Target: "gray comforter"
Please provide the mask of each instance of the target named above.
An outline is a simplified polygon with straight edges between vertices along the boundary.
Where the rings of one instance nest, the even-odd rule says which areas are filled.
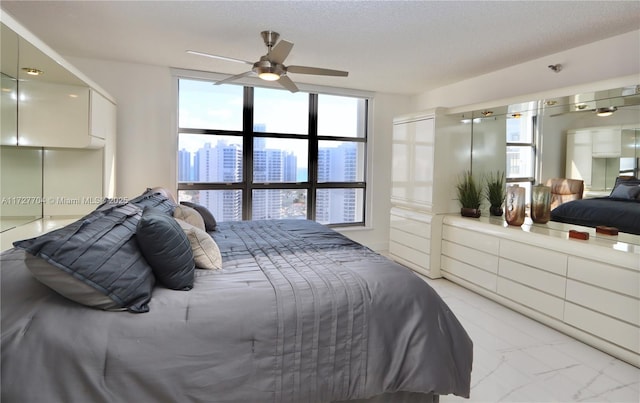
[[[278,221],[220,223],[218,231],[212,233],[223,254],[223,269],[219,271],[198,270],[192,291],[175,291],[156,286],[147,313],[108,312],[87,308],[66,299],[36,281],[23,265],[24,252],[15,248],[1,254],[1,402],[293,402],[326,402],[364,398],[399,391],[469,396],[473,342],[441,298],[411,271],[312,221]]]

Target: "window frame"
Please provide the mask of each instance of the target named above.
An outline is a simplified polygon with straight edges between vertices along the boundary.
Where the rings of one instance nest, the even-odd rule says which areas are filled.
[[[252,79],[244,79],[234,83],[225,85],[243,85],[243,126],[241,131],[192,128],[179,128],[179,118],[176,124],[176,152],[179,153],[179,139],[180,133],[203,135],[212,135],[237,136],[242,138],[243,178],[242,182],[223,183],[178,181],[180,165],[176,164],[177,191],[198,190],[232,190],[237,189],[242,191],[242,220],[252,220],[252,204],[253,190],[268,189],[284,190],[293,189],[305,189],[307,193],[307,219],[315,220],[316,214],[316,194],[319,189],[362,189],[362,214],[352,222],[344,222],[325,224],[332,227],[366,226],[371,214],[370,201],[371,186],[366,186],[370,173],[371,126],[373,102],[372,93],[314,86],[298,84],[300,91],[309,93],[309,129],[307,134],[282,133],[254,131],[252,110],[254,87],[277,89],[281,88],[270,83],[263,84],[262,80]],[[307,181],[268,183],[253,182],[253,161],[254,139],[261,138],[281,138],[304,139],[309,142],[308,164],[307,169],[308,174]],[[318,97],[321,94],[359,98],[365,101],[364,112],[364,137],[353,137],[318,135]],[[362,143],[364,153],[362,163],[363,177],[361,181],[347,182],[317,182],[318,152],[318,145],[323,140]],[[179,112],[179,80],[198,80],[212,82],[219,80],[222,75],[215,73],[204,73],[174,69],[176,111]]]
[[[530,137],[532,141],[528,142],[512,142],[506,141],[505,152],[511,147],[518,147],[529,148],[531,151],[531,176],[527,176],[511,178],[505,175],[505,179],[507,186],[511,183],[515,183],[530,182],[532,187],[535,184],[538,170],[539,158],[537,147],[538,137],[538,123],[537,114],[531,115],[531,128],[532,132]],[[505,167],[505,173],[507,168]],[[508,158],[506,162],[508,163]]]

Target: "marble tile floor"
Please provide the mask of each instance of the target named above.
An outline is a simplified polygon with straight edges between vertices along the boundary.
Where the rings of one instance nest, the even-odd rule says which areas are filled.
[[[628,364],[492,301],[445,279],[424,279],[439,293],[456,315],[474,342],[474,358],[470,400],[454,396],[440,396],[440,403],[460,402],[640,402],[640,369]]]

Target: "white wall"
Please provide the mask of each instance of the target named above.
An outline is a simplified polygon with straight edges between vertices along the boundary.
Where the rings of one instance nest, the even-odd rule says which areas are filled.
[[[176,101],[174,93],[172,76],[169,68],[137,64],[90,59],[70,58],[66,59],[97,82],[117,100],[116,187],[115,197],[133,197],[140,194],[148,187],[161,186],[170,189],[175,193],[177,180],[176,171],[177,148],[176,125]]]
[[[116,163],[117,167],[116,197],[132,197],[142,192],[146,187],[163,186],[175,193],[177,182],[177,139],[176,135],[177,117],[177,104],[173,78],[169,68],[82,58],[68,58],[69,61],[103,87],[116,98],[118,106],[117,141]],[[376,94],[373,109],[372,129],[369,146],[370,179],[368,196],[372,207],[367,228],[349,228],[343,232],[355,240],[375,250],[386,250],[388,245],[390,198],[391,137],[393,117],[412,111],[410,96],[383,94]]]

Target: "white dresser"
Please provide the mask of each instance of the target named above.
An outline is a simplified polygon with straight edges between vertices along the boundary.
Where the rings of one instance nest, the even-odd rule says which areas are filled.
[[[448,214],[443,218],[441,252],[441,275],[448,279],[561,331],[640,368],[640,236],[623,234],[616,236],[596,234],[595,230],[552,222],[539,226],[507,227],[502,219],[489,218],[471,219]],[[568,239],[568,231],[571,227],[590,232],[590,240]]]

